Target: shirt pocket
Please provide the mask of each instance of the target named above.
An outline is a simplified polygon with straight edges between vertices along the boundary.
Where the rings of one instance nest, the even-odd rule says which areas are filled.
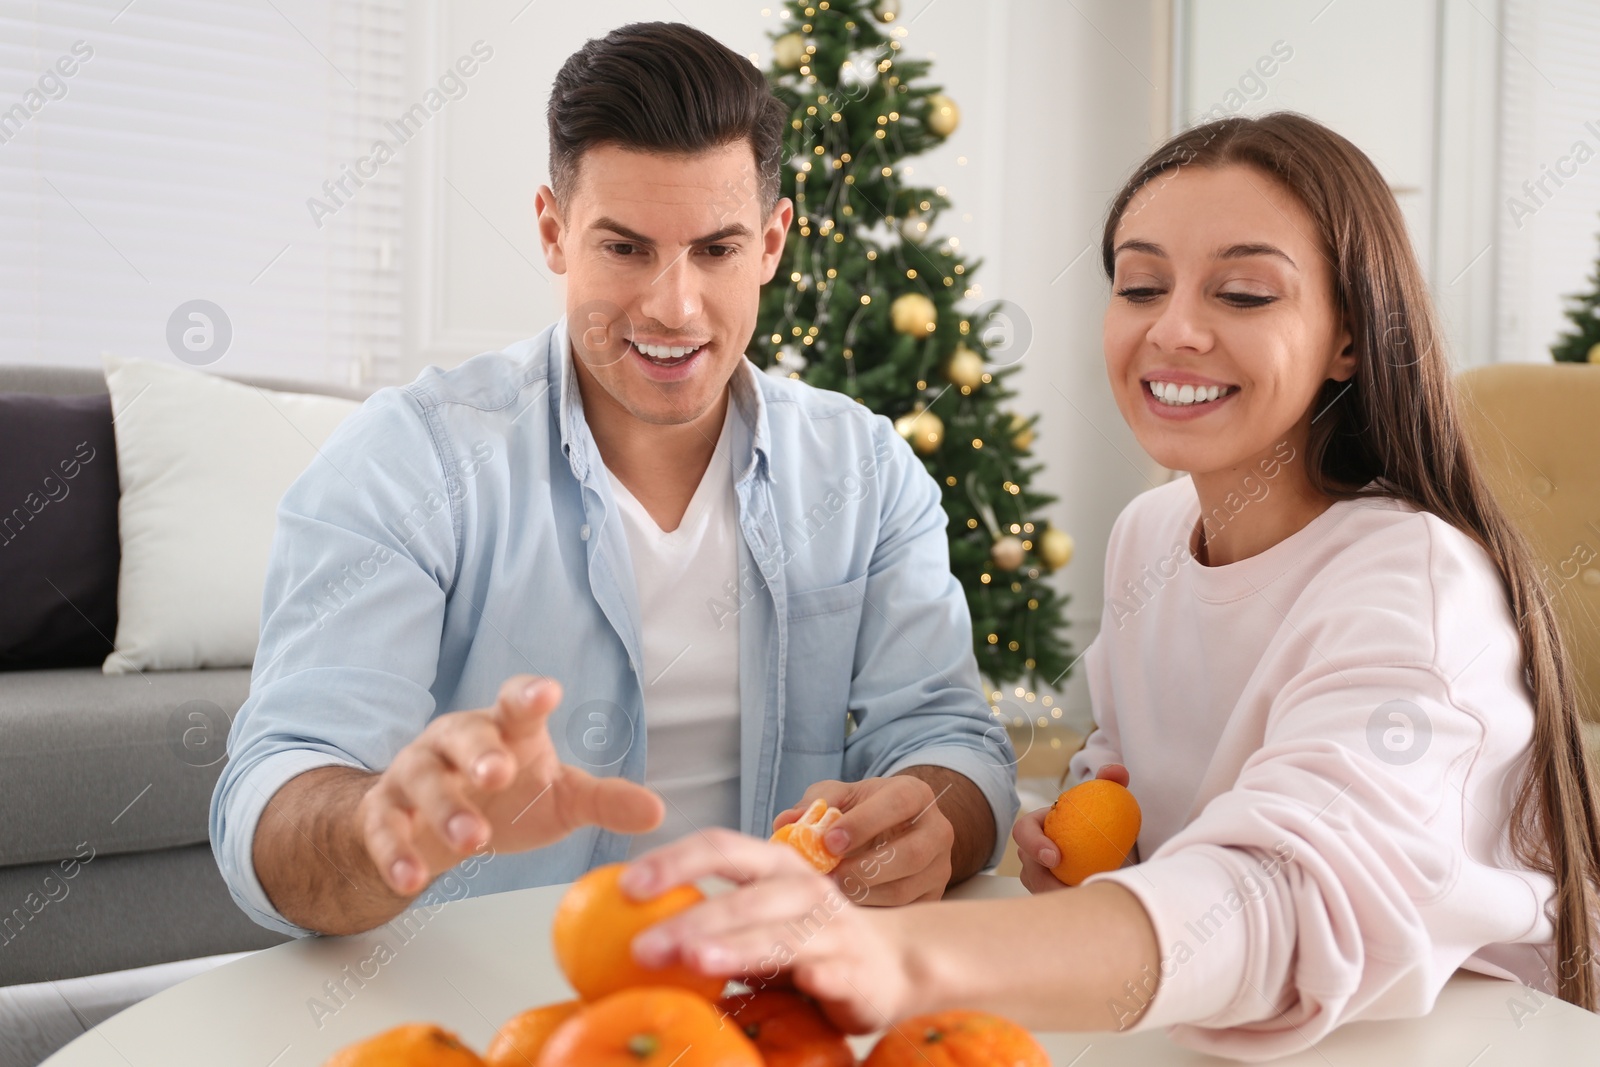
[[[783,747],[785,751],[817,754],[843,752],[857,639],[864,602],[866,574],[854,581],[790,595],[787,599],[788,656],[786,675],[786,711]]]

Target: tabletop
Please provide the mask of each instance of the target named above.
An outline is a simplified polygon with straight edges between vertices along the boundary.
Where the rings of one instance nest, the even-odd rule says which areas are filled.
[[[509,892],[414,910],[411,919],[356,936],[306,939],[265,950],[183,982],[118,1014],[64,1047],[41,1067],[318,1067],[337,1049],[405,1021],[437,1021],[482,1053],[503,1021],[526,1008],[572,997],[554,962],[549,930],[564,885]],[[1582,1063],[1600,1058],[1600,1017],[1511,982],[1460,972],[1447,983],[1432,1013],[1422,1019],[1347,1024],[1313,1048],[1273,1062],[1298,1067],[1359,1067],[1403,1063],[1410,1067],[1525,1067],[1529,1063]],[[1117,1067],[1121,1065],[1216,1065],[1230,1062],[1184,1050],[1159,1033],[1038,1034],[1054,1064],[1069,1067]],[[1015,878],[978,875],[948,896],[967,899],[1021,895],[1025,892]]]

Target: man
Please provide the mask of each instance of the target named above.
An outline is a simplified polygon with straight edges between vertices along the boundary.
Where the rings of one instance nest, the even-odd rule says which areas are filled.
[[[986,714],[962,591],[950,574],[938,487],[885,419],[839,395],[758,373],[746,357],[761,288],[777,267],[794,206],[778,197],[784,111],[751,63],[689,26],[639,23],[584,45],[557,74],[549,107],[552,185],[537,192],[538,231],[549,268],[567,279],[566,317],[537,337],[378,393],[340,427],[281,501],[251,695],[238,715],[212,806],[213,849],[236,901],[259,923],[292,933],[362,931],[388,921],[452,867],[475,894],[571,880],[592,867],[715,824],[763,836],[818,796],[847,812],[828,837],[860,902],[885,905],[939,897],[945,886],[997,861],[1016,807],[1012,748]]]

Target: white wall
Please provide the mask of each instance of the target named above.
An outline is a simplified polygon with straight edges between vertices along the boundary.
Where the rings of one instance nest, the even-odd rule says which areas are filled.
[[[1495,25],[1466,0],[1178,0],[1180,39],[1177,50],[1183,70],[1178,110],[1186,126],[1201,117],[1291,110],[1308,114],[1343,134],[1371,157],[1397,198],[1441,314],[1451,357],[1462,367],[1493,360],[1493,314],[1498,257],[1494,242],[1498,40]],[[1256,67],[1264,56],[1277,61]]]
[[[1099,622],[1104,547],[1112,520],[1131,497],[1166,477],[1140,451],[1111,400],[1101,355],[1100,319],[1107,290],[1093,249],[1104,210],[1126,173],[1164,132],[1167,98],[1165,0],[1130,3],[1113,0],[905,0],[899,24],[909,28],[905,53],[934,58],[933,75],[962,106],[963,124],[944,146],[906,167],[913,181],[947,188],[955,206],[940,229],[985,263],[976,274],[983,298],[1006,297],[1031,319],[1034,340],[1021,365],[1019,410],[1042,413],[1037,451],[1048,465],[1038,484],[1061,498],[1048,517],[1077,539],[1077,558],[1056,579],[1072,599],[1070,637],[1080,653],[1092,639]],[[409,159],[410,374],[429,362],[449,366],[474,353],[534,333],[561,312],[559,280],[546,278],[534,231],[533,193],[546,174],[544,111],[550,82],[561,62],[586,39],[635,18],[689,21],[766,64],[782,4],[760,0],[620,0],[602,5],[532,5],[512,21],[517,5],[469,0],[448,4],[428,0],[414,8],[414,31],[433,44],[420,50],[414,75],[420,87],[480,38],[496,50],[476,78],[472,96],[453,105],[431,131],[437,138]],[[1080,669],[1052,701],[1086,722],[1088,703]]]
[[[1310,115],[1352,140],[1373,159],[1401,203],[1426,268],[1429,257],[1432,152],[1435,7],[1424,0],[1230,0],[1188,0],[1185,95],[1180,108],[1181,126],[1205,118],[1293,109]]]

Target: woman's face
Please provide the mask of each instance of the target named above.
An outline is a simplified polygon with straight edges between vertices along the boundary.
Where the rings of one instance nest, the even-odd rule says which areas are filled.
[[[1145,450],[1162,466],[1199,475],[1238,468],[1271,453],[1286,439],[1300,452],[1316,412],[1310,410],[1325,379],[1348,380],[1357,368],[1350,335],[1334,311],[1332,267],[1314,222],[1298,198],[1263,172],[1240,164],[1213,168],[1186,166],[1150,181],[1134,196],[1115,229],[1112,293],[1102,328],[1109,379],[1119,408]]]

